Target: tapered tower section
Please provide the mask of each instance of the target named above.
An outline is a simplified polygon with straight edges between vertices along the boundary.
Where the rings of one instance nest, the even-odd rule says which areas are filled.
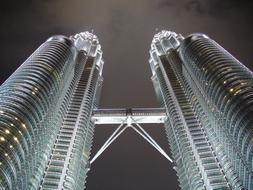
[[[165,107],[168,116],[165,125],[168,138],[175,164],[175,168],[182,189],[252,189],[252,123],[252,93],[253,95],[252,84],[253,80],[251,71],[250,71],[214,41],[202,34],[194,34],[184,39],[181,35],[167,31],[163,31],[155,35],[151,45],[150,56],[150,63],[153,75],[152,80],[154,84],[157,96],[161,103]]]
[[[94,129],[94,125],[90,119],[92,110],[97,104],[102,81],[102,70],[103,66],[102,53],[97,37],[91,33],[85,32],[71,37],[55,36],[45,42],[4,82],[0,88],[0,189],[84,189],[86,173],[89,167],[88,161]]]

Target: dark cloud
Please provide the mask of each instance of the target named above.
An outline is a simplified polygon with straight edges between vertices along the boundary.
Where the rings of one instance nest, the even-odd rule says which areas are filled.
[[[10,0],[8,1],[2,1],[0,5],[0,10],[2,15],[4,12],[4,14],[8,13],[7,14],[15,13],[15,15],[18,11],[19,12],[23,10],[19,8],[21,7],[23,8],[25,4],[25,8],[27,9],[28,8],[32,8],[35,2],[36,1],[30,0],[22,0],[20,1]]]
[[[203,15],[207,15],[219,18],[222,16],[224,17],[224,16],[228,17],[230,14],[234,14],[235,13],[232,11],[236,11],[239,9],[244,10],[247,12],[252,9],[253,5],[253,1],[249,0],[244,0],[240,1],[236,0],[221,0],[223,1],[217,0],[180,0],[176,2],[171,0],[165,0],[158,2],[158,7],[162,9],[174,9],[174,11],[178,11],[178,12],[182,11],[191,12],[196,14],[200,16]],[[251,16],[248,14],[246,13],[247,16]]]
[[[121,11],[121,9],[124,7],[120,7],[116,9],[114,9],[111,11],[111,15],[108,21],[107,29],[110,34],[110,36],[112,36],[114,40],[118,39],[123,32],[124,28],[124,26],[128,20],[128,16],[124,14],[126,13]]]
[[[192,0],[188,2],[184,5],[184,8],[188,11],[193,11],[199,14],[202,14],[206,12],[205,8],[206,8],[204,3],[201,1],[196,0]]]
[[[245,0],[241,1],[235,0],[221,0],[223,1],[217,0],[189,0],[184,6],[187,11],[193,11],[199,14],[207,14],[213,16],[219,16],[229,14],[231,14],[231,11],[235,10],[248,8],[252,7],[253,4],[251,0]]]
[[[165,1],[158,2],[158,7],[161,8],[170,8],[174,6],[176,4],[172,2],[174,1],[168,0],[163,0]]]

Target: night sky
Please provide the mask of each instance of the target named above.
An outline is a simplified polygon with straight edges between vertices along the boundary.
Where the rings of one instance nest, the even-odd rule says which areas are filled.
[[[0,51],[1,58],[0,67],[0,84],[4,81],[39,45],[52,35],[59,34],[69,35],[88,30],[93,30],[100,40],[102,47],[105,64],[103,73],[104,81],[101,102],[101,108],[157,107],[158,107],[150,77],[151,73],[148,62],[148,52],[153,35],[162,29],[171,30],[186,35],[195,32],[203,32],[215,40],[249,68],[253,70],[253,26],[253,0],[179,0],[175,1],[169,0],[110,0],[106,1],[90,0],[10,0],[1,2],[0,11],[1,28],[0,33],[1,42]],[[131,130],[129,129],[99,158],[94,162],[88,175],[87,190],[137,190],[141,189],[150,190],[178,189],[176,176],[170,163]],[[92,155],[96,152],[116,126],[97,126],[96,130]],[[154,137],[165,150],[169,152],[165,131],[162,125],[148,125],[144,128]]]

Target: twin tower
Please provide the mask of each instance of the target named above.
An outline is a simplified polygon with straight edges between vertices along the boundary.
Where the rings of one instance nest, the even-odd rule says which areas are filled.
[[[90,155],[95,123],[116,123],[121,119],[122,123],[120,127],[125,124],[130,127],[132,122],[164,123],[174,163],[180,186],[183,190],[215,190],[219,189],[248,190],[253,189],[253,73],[215,42],[203,34],[194,34],[185,38],[178,34],[168,31],[162,31],[154,36],[151,45],[149,62],[152,72],[152,79],[157,96],[162,109],[134,109],[106,111],[98,109],[98,105],[103,78],[102,71],[104,65],[101,48],[97,36],[88,32],[84,32],[71,37],[55,36],[49,39],[36,50],[0,87],[0,189],[11,190],[17,189],[21,190],[34,189],[49,190],[64,189],[83,190],[85,186],[85,180],[90,164]],[[152,139],[148,138],[151,143],[156,144]]]

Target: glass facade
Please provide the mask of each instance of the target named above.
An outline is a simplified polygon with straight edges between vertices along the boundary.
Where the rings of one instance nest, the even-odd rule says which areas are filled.
[[[52,37],[40,46],[0,87],[0,189],[84,189],[85,185],[85,179],[89,166],[88,161],[94,129],[94,125],[90,120],[92,109],[98,105],[100,90],[102,83],[102,70],[103,66],[102,53],[98,40],[96,36],[87,32],[84,32],[71,37],[57,36]]]
[[[165,126],[175,164],[175,168],[182,189],[253,189],[252,178],[252,141],[253,137],[252,120],[253,77],[252,72],[248,69],[210,38],[202,34],[193,34],[185,38],[180,35],[173,32],[163,31],[155,35],[151,44],[150,57],[150,62],[152,73],[152,78],[157,96],[161,103],[165,107],[168,116]]]

